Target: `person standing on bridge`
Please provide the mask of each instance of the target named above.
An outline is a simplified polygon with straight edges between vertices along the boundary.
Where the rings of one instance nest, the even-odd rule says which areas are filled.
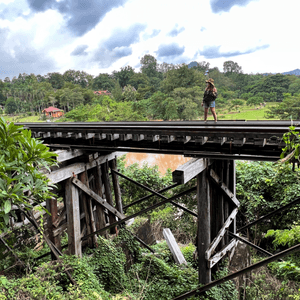
[[[215,110],[215,100],[217,97],[217,90],[214,84],[214,80],[212,78],[208,78],[210,79],[206,80],[207,86],[206,86],[203,98],[202,106],[204,107],[204,120],[206,123],[208,114],[208,109],[209,107],[211,111],[214,118],[215,124],[217,121],[217,116]]]

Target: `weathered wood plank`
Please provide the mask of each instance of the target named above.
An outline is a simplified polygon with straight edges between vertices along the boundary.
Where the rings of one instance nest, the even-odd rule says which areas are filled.
[[[111,189],[110,180],[108,172],[108,162],[106,162],[101,165],[102,178],[105,189],[105,196],[108,203],[109,205],[113,207],[114,206],[113,201],[113,199]],[[109,215],[109,223],[112,224],[116,222],[116,218],[115,215],[110,212]],[[115,229],[111,227],[110,231],[111,235],[115,233]]]
[[[208,141],[208,137],[206,136],[202,136],[198,137],[199,136],[195,137],[195,143],[198,144],[203,145]]]
[[[85,223],[87,231],[87,235],[91,234],[91,222],[89,212],[88,210],[87,197],[86,193],[82,193],[80,200],[82,205],[85,216]],[[85,185],[87,185],[87,175],[85,171],[81,173],[78,175],[80,181]],[[92,238],[89,238],[88,241],[89,246],[92,247]]]
[[[184,184],[199,174],[204,170],[205,170],[206,166],[203,158],[194,158],[192,159],[191,159],[183,165],[179,166],[176,170],[172,172],[173,182],[178,182],[176,183]]]
[[[79,197],[78,192],[76,186],[72,184],[72,177],[66,181],[65,188],[65,198],[67,215],[68,223],[68,230],[67,228],[68,236],[68,247],[70,255],[75,255],[81,257],[82,255],[81,242],[80,219]]]
[[[176,241],[170,229],[168,228],[164,228],[163,231],[163,235],[173,256],[175,263],[180,264],[187,264],[187,263]]]
[[[211,169],[210,172],[210,176],[214,181],[224,192],[231,200],[235,205],[235,206],[239,207],[240,205],[240,203],[233,193],[229,190],[227,186],[221,181],[219,176],[217,175],[213,169]]]
[[[120,139],[121,141],[125,141],[133,139],[132,138],[132,134],[120,134],[119,140]]]
[[[76,157],[78,157],[84,154],[86,152],[83,150],[77,149],[74,149],[70,150],[58,150],[54,152],[58,155],[56,158],[57,161],[60,162],[61,162],[72,159]]]
[[[109,134],[107,138],[109,139],[107,140],[113,141],[119,139],[119,136],[121,135],[117,134]]]
[[[216,248],[220,241],[223,237],[225,234],[227,227],[228,229],[230,225],[236,216],[237,212],[238,212],[238,208],[235,208],[232,212],[228,218],[224,223],[218,234],[212,242],[207,250],[206,249],[205,256],[208,261],[210,259],[213,252]]]
[[[61,212],[59,216],[55,221],[54,223],[53,221],[53,226],[57,228],[63,219],[65,218],[66,214],[66,207],[64,207],[62,212]]]
[[[192,138],[191,136],[185,136],[184,139],[184,144],[188,143]]]
[[[121,213],[101,197],[94,192],[85,185],[79,180],[77,178],[73,178],[72,182],[78,187],[91,197],[110,212],[111,213],[121,219],[125,218],[125,215]]]
[[[61,246],[60,239],[53,235],[53,231],[54,227],[53,224],[56,220],[58,218],[57,213],[58,215],[57,199],[52,197],[51,198],[47,200],[47,204],[46,207],[48,211],[49,211],[51,215],[48,215],[47,213],[47,223],[49,238],[58,249],[61,249]],[[55,257],[52,253],[52,258],[54,261]]]
[[[94,190],[96,194],[103,198],[102,187],[103,186],[101,172],[101,168],[99,164],[97,164],[96,168],[92,169],[92,173],[94,177]],[[105,216],[104,212],[104,208],[98,203],[96,201],[96,213],[95,218],[96,226],[96,230],[98,230],[106,226]],[[102,233],[102,235],[105,235],[107,233]]]
[[[85,139],[90,139],[94,137],[95,135],[95,133],[85,133],[84,136]]]
[[[97,163],[101,164],[107,161],[108,160],[109,161],[113,159],[117,156],[123,155],[125,153],[117,152],[113,152],[113,153],[103,156],[101,156],[95,160],[87,164],[83,163],[75,163],[66,167],[59,169],[54,171],[49,174],[46,174],[49,179],[51,183],[56,183],[60,182],[69,178],[74,174],[76,175],[85,171],[85,166],[86,166],[88,170],[95,167]]]
[[[140,141],[144,140],[145,136],[144,134],[133,134],[133,139],[131,140],[136,141]]]
[[[121,193],[118,176],[117,175],[116,173],[112,172],[112,179],[114,191],[115,197],[115,201],[117,210],[121,213],[123,213],[123,208],[122,204]],[[116,159],[114,159],[109,162],[110,169],[113,170],[117,170],[117,164]]]
[[[205,250],[209,247],[211,240],[211,208],[210,187],[210,183],[207,177],[207,167],[209,163],[208,159],[204,159],[204,171],[197,175],[197,195],[198,217],[197,244],[198,256],[198,275],[200,284],[208,284],[211,280],[211,270],[207,266],[207,261],[205,257]]]
[[[234,248],[236,247],[238,241],[235,239],[233,239],[230,243],[223,248],[211,258],[208,261],[208,266],[210,269],[217,263],[230,251]]]

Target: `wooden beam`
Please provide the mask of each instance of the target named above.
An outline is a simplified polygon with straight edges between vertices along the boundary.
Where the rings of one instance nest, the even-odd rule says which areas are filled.
[[[73,149],[71,150],[58,150],[54,152],[59,155],[56,158],[56,159],[58,162],[62,162],[82,155],[86,152],[83,150],[77,149]]]
[[[188,143],[192,138],[191,136],[185,136],[184,139],[184,144]]]
[[[88,209],[88,201],[87,197],[85,193],[82,193],[80,199],[83,209],[85,215],[85,219],[86,229],[88,235],[91,234],[92,230],[91,229],[91,224],[90,215]],[[81,184],[87,185],[87,175],[85,171],[79,174],[79,180],[83,183]],[[93,245],[93,243],[92,238],[89,238],[88,241],[89,246],[92,247]]]
[[[209,174],[210,176],[213,180],[223,191],[231,200],[235,205],[235,206],[239,207],[240,205],[240,203],[233,193],[229,190],[227,186],[221,181],[219,176],[217,175],[213,169],[211,169]]]
[[[218,234],[212,242],[209,247],[206,251],[205,253],[205,257],[208,261],[211,257],[213,252],[225,234],[226,233],[226,229],[229,228],[230,225],[233,221],[236,216],[237,212],[238,212],[238,208],[235,208],[232,212],[228,218],[224,223]]]
[[[111,213],[121,219],[125,218],[125,215],[121,213],[118,211],[106,201],[90,189],[84,184],[79,180],[77,178],[73,178],[72,183],[74,184],[91,197],[98,203],[105,208]]]
[[[95,133],[85,133],[84,138],[86,139],[90,139],[94,137],[95,135]]]
[[[79,197],[77,187],[71,183],[73,178],[66,181],[65,188],[65,198],[67,215],[68,225],[68,247],[70,255],[75,255],[81,257],[82,255],[81,242],[80,219]]]
[[[98,157],[97,159],[87,164],[85,163],[75,163],[66,167],[59,169],[54,171],[49,174],[46,174],[52,184],[57,183],[67,179],[71,177],[73,174],[76,175],[85,171],[85,166],[88,170],[95,167],[97,163],[101,164],[107,161],[108,160],[109,161],[113,159],[117,156],[123,155],[125,153],[117,152],[113,152],[113,153],[103,156]]]
[[[144,134],[133,134],[133,139],[131,140],[136,141],[140,141],[144,140],[145,136]]]
[[[119,140],[120,139],[121,141],[125,141],[133,139],[132,138],[132,134],[120,134]]]
[[[198,220],[197,241],[196,241],[198,253],[198,276],[200,284],[206,284],[211,282],[211,269],[208,268],[206,259],[205,254],[206,249],[209,247],[211,239],[211,209],[210,186],[209,181],[207,177],[207,173],[208,159],[204,159],[204,171],[197,175],[197,193],[198,215]]]
[[[236,247],[238,241],[234,239],[230,242],[230,243],[223,248],[211,258],[208,261],[208,266],[210,269],[217,263],[230,251],[234,248]]]
[[[119,136],[121,135],[117,134],[109,134],[107,137],[107,138],[109,141],[113,141],[119,139]]]
[[[198,144],[203,145],[208,141],[208,137],[206,136],[202,136],[198,137],[199,136],[195,137],[195,143]]]
[[[173,182],[179,183],[180,184],[184,184],[186,183],[199,174],[203,171],[205,170],[206,166],[203,158],[195,158],[191,159],[183,165],[179,166],[176,170],[172,172]]]
[[[187,264],[187,263],[176,241],[170,229],[168,228],[164,228],[163,231],[163,235],[165,239],[172,254],[176,264]]]
[[[102,181],[101,168],[99,164],[97,164],[96,168],[92,169],[92,171],[94,178],[94,190],[96,194],[103,198],[103,194],[102,189],[103,184]],[[98,230],[106,226],[105,216],[104,209],[96,200],[96,221],[96,230]],[[105,235],[105,233],[102,233],[102,235]]]
[[[112,171],[112,179],[114,191],[115,197],[115,201],[117,210],[121,213],[123,213],[123,208],[122,204],[121,193],[118,176],[117,175],[113,170],[117,170],[117,163],[116,159],[114,159],[109,162],[109,165]]]
[[[108,172],[108,162],[106,162],[101,165],[102,178],[105,189],[105,194],[106,200],[110,206],[114,206],[113,202],[113,198],[112,196],[110,180]],[[116,218],[114,214],[110,213],[109,214],[109,223],[112,224],[115,222],[116,222]],[[110,233],[113,234],[115,233],[115,229],[113,227],[111,230],[110,228]]]

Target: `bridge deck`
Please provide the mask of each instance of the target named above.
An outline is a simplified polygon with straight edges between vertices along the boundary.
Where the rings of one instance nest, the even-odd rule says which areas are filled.
[[[110,152],[115,151],[175,154],[198,157],[207,157],[225,159],[274,160],[278,160],[283,146],[282,137],[291,125],[291,121],[219,121],[215,124],[212,120],[205,123],[201,121],[154,121],[150,122],[130,122],[56,123],[15,123],[30,129],[34,137],[42,138],[52,149],[80,149],[88,151],[95,151]]]

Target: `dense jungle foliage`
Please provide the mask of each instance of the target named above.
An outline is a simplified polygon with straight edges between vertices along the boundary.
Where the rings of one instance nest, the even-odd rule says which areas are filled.
[[[42,120],[46,119],[42,112],[46,107],[53,106],[65,111],[65,118],[59,121],[127,121],[160,119],[165,120],[192,120],[199,119],[202,114],[201,106],[207,75],[214,79],[218,92],[217,108],[224,114],[244,106],[260,107],[264,102],[278,102],[278,105],[270,107],[266,117],[285,119],[300,119],[300,77],[293,75],[271,74],[243,74],[241,66],[232,61],[225,61],[223,65],[223,72],[217,68],[211,67],[208,62],[193,62],[188,65],[184,64],[175,65],[165,63],[159,64],[154,56],[147,54],[139,60],[141,65],[140,72],[136,72],[131,66],[126,66],[109,74],[101,74],[93,76],[83,71],[69,70],[62,74],[55,72],[44,75],[27,74],[23,73],[16,77],[0,80],[0,113],[34,115],[40,116]],[[100,90],[108,92],[99,96],[93,92]]]

